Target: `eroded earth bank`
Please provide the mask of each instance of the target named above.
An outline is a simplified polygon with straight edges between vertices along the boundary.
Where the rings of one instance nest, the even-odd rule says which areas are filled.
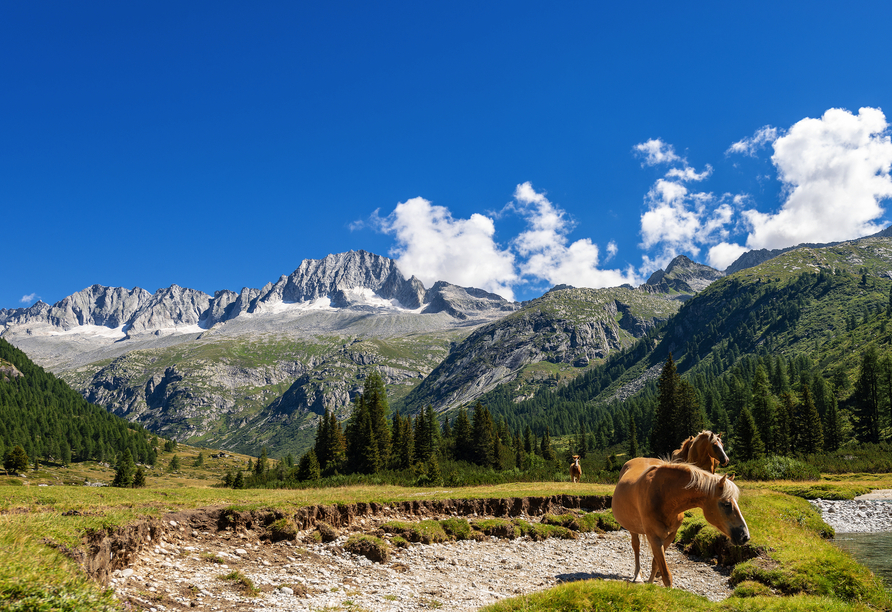
[[[237,511],[213,508],[178,513],[128,526],[114,532],[91,534],[88,556],[81,561],[97,579],[110,585],[129,609],[152,610],[432,610],[472,610],[504,598],[546,589],[563,582],[590,579],[629,580],[634,565],[628,532],[603,530],[593,513],[609,508],[609,496],[564,496],[479,500],[451,500],[307,507],[290,516],[274,511]],[[712,559],[693,559],[674,547],[667,553],[677,587],[717,601],[729,596],[728,569]],[[376,535],[389,544],[389,558],[379,562],[349,551],[349,539],[360,534]],[[440,542],[442,531],[433,520],[446,521],[448,539],[467,538]],[[642,545],[642,568],[650,568],[650,551]]]

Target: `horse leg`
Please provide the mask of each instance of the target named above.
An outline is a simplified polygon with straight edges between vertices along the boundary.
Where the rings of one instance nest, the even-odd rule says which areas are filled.
[[[651,582],[657,573],[661,574],[662,579],[665,586],[671,588],[672,586],[672,576],[665,558],[665,545],[663,540],[655,535],[647,535],[653,555],[652,571],[650,579]]]
[[[631,533],[632,542],[632,546],[634,553],[635,563],[635,567],[631,581],[631,582],[635,582],[638,580],[640,571],[640,543],[639,534],[635,533]]]

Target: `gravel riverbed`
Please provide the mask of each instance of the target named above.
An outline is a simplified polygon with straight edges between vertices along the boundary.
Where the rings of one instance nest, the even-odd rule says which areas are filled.
[[[118,596],[134,609],[154,611],[187,609],[296,611],[325,610],[407,611],[422,610],[473,610],[501,599],[543,590],[564,582],[589,579],[629,580],[634,565],[629,533],[581,534],[577,540],[548,539],[544,541],[495,539],[415,546],[395,552],[388,563],[377,563],[342,550],[346,535],[329,544],[272,543],[261,541],[253,533],[193,533],[171,534],[150,545],[130,567],[114,572],[111,583]],[[673,546],[667,554],[676,587],[719,601],[731,595],[726,568],[691,560]],[[235,571],[251,580],[260,592],[254,596],[246,595],[236,580],[220,578]],[[642,568],[649,572],[651,557],[647,544],[642,545]]]
[[[821,513],[825,522],[834,528],[837,533],[892,532],[892,490],[878,490],[866,495],[859,496],[854,500],[845,500],[839,501],[818,499],[811,502]]]

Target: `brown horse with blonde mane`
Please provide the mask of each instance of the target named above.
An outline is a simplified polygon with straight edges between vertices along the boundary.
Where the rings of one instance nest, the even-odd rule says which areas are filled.
[[[685,511],[697,507],[702,509],[704,518],[730,539],[733,544],[741,545],[749,540],[749,530],[737,504],[739,488],[724,476],[719,476],[686,463],[672,463],[650,458],[635,458],[624,464],[612,500],[612,511],[619,524],[631,533],[636,567],[631,581],[636,582],[640,574],[640,535],[644,535],[649,542],[653,555],[652,570],[647,582],[652,583],[656,575],[661,575],[665,586],[672,587],[672,576],[665,558],[666,547],[673,542],[677,531],[683,520]]]
[[[693,464],[714,474],[718,465],[728,465],[729,459],[724,450],[720,435],[707,430],[701,432],[695,436],[690,436],[682,443],[681,447],[671,454],[671,461],[676,462],[684,462]]]

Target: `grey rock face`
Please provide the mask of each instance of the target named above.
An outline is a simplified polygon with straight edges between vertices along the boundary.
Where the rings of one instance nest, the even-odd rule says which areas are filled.
[[[693,294],[703,290],[713,282],[726,274],[705,265],[694,262],[685,256],[681,255],[671,261],[665,270],[659,270],[652,275],[645,284],[664,292],[674,291],[685,294]]]

